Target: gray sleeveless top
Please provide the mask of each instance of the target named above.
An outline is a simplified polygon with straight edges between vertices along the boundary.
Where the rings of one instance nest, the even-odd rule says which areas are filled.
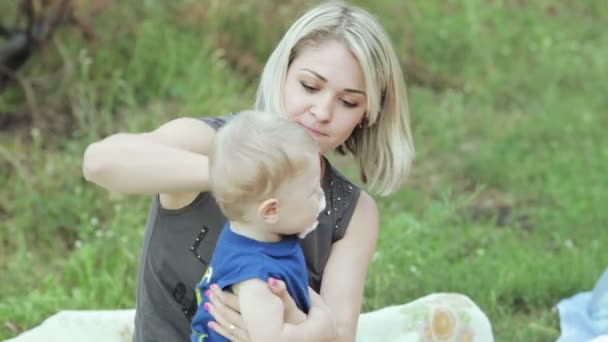
[[[206,192],[200,194],[190,205],[177,210],[170,210],[160,207],[158,194],[153,198],[148,217],[138,273],[137,303],[134,341],[186,341],[190,339],[190,321],[197,308],[197,304],[194,289],[201,279],[211,257],[221,229],[226,220],[211,194]],[[326,161],[326,166],[322,184],[327,201],[327,206],[324,212],[320,215],[318,228],[301,241],[307,264],[309,285],[319,293],[323,272],[331,250],[332,243],[342,238],[350,221],[360,194],[360,189],[351,183]],[[202,120],[216,130],[228,121],[231,116],[201,118]]]

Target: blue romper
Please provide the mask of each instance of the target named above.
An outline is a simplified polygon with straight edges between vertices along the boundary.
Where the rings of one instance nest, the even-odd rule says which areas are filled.
[[[266,281],[270,277],[283,280],[286,284],[289,293],[303,312],[308,313],[310,306],[308,294],[308,282],[306,265],[299,239],[295,235],[283,237],[281,241],[269,243],[257,241],[235,233],[230,228],[230,224],[226,223],[221,233],[209,266],[198,286],[199,293],[204,294],[212,284],[216,284],[223,289],[227,289],[232,285],[249,279],[256,278]],[[207,323],[213,320],[212,316],[202,307],[209,300],[203,294],[192,323],[192,329],[191,342],[224,341],[228,340],[207,327]]]

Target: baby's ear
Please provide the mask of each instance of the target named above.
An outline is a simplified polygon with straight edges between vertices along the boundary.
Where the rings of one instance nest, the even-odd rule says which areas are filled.
[[[279,200],[275,198],[271,198],[262,202],[259,207],[258,212],[259,218],[264,222],[268,224],[276,224],[279,219]]]

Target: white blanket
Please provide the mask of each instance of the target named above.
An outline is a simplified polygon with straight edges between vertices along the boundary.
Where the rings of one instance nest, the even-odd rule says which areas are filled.
[[[444,342],[461,341],[493,342],[493,337],[490,322],[480,309],[466,296],[455,294],[433,294],[409,303],[387,307],[374,311],[361,314],[358,324],[357,335],[357,342],[403,342],[440,341]],[[84,310],[66,310],[53,315],[38,326],[5,342],[36,342],[40,341],[51,342],[81,341],[94,342],[124,342],[132,340],[135,310],[108,310],[104,311]]]

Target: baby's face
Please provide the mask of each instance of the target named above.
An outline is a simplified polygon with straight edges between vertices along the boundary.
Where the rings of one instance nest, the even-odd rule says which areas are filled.
[[[307,164],[307,169],[300,173],[297,177],[281,186],[279,190],[280,197],[279,214],[279,223],[277,226],[280,231],[276,232],[280,234],[289,235],[297,234],[302,238],[315,229],[318,224],[318,218],[319,214],[325,207],[325,198],[324,193],[320,185],[320,170],[318,156]]]
[[[299,239],[304,239],[309,233],[315,230],[318,225],[319,221],[318,220],[318,214],[320,214],[324,209],[326,205],[326,202],[324,193],[322,189],[323,188],[319,188],[319,208],[317,212],[317,217],[314,222],[303,231],[298,234]]]

